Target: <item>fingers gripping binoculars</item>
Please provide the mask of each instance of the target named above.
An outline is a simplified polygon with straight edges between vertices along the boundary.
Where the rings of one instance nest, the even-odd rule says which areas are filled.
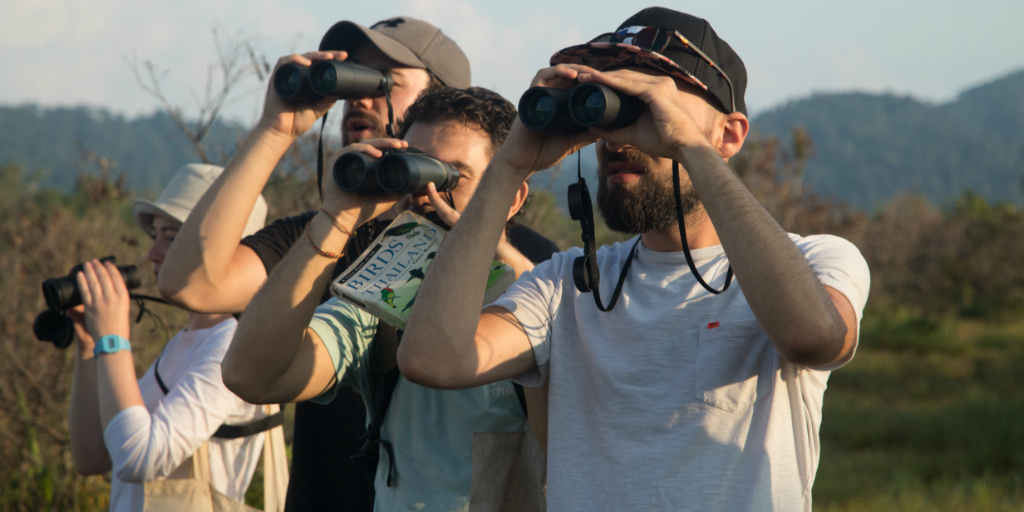
[[[647,108],[646,104],[637,97],[629,96],[604,85],[593,83],[584,83],[570,89],[563,89],[544,87],[532,87],[525,92],[521,98],[518,106],[520,119],[528,129],[542,131],[578,132],[590,127],[605,129],[617,129],[633,124]]]
[[[278,95],[286,99],[296,99],[316,100],[325,96],[336,96],[343,99],[357,97],[378,97],[390,92],[393,86],[393,80],[390,73],[352,62],[329,60],[315,62],[312,66],[303,66],[289,62],[279,67],[273,76],[273,85]]]
[[[418,193],[425,191],[428,183],[434,183],[439,192],[449,192],[457,186],[460,176],[458,170],[450,164],[430,156],[419,150],[412,148],[382,150],[384,154],[379,160],[363,153],[352,152],[342,155],[334,164],[333,173],[335,181],[342,190],[358,193],[379,193],[384,192],[396,194]]]
[[[67,310],[82,304],[83,302],[76,278],[77,273],[83,271],[84,263],[75,266],[67,276],[48,279],[42,282],[43,296],[48,309],[39,314],[33,322],[33,331],[38,340],[51,342],[58,348],[63,349],[70,345],[73,340],[74,332],[73,320],[66,314]],[[141,286],[141,280],[138,269],[135,265],[117,266],[128,290],[136,289]],[[108,256],[99,260],[104,263],[109,262],[116,264],[116,257]]]

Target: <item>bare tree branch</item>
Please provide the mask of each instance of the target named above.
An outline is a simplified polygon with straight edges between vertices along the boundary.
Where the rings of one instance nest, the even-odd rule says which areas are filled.
[[[161,83],[169,71],[158,72],[155,64],[148,60],[140,62],[137,56],[125,57],[125,61],[132,69],[137,83],[142,90],[157,100],[185,141],[186,147],[190,148],[203,163],[222,163],[226,151],[216,150],[211,154],[204,141],[217,121],[220,113],[234,90],[242,81],[251,76],[262,82],[269,78],[270,67],[265,57],[255,49],[258,38],[241,36],[234,37],[224,36],[214,27],[212,31],[218,62],[208,64],[205,86],[201,98],[192,87],[187,89],[198,112],[194,122],[189,123],[182,108],[171,103],[161,87]],[[211,157],[215,154],[221,162],[213,162]]]

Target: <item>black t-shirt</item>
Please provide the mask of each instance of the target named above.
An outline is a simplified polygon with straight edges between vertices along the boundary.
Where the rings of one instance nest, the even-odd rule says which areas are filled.
[[[366,412],[360,395],[352,388],[340,386],[333,401],[328,406],[304,402],[296,404],[291,471],[286,501],[286,511],[326,510],[369,511],[373,508],[372,477],[368,477],[366,463],[350,458],[359,453],[365,433]],[[304,227],[318,212],[310,211],[299,215],[279,219],[255,234],[243,239],[242,244],[253,249],[265,266],[268,275],[283,258],[293,244],[305,236]],[[560,249],[555,244],[527,226],[515,222],[506,233],[508,241],[535,264],[547,260]],[[372,221],[357,229],[332,273],[332,281],[354,262],[387,225],[387,221]],[[328,286],[321,295],[321,304],[332,298]]]

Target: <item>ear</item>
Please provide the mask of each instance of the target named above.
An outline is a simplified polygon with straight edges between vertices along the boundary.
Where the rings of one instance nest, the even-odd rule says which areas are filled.
[[[528,183],[524,181],[519,188],[515,196],[507,218],[508,221],[515,216],[524,205],[528,197],[529,191],[529,187]]]
[[[749,122],[746,116],[740,112],[734,112],[723,117],[719,122],[722,123],[722,137],[717,149],[719,153],[726,161],[741,150],[746,137],[749,131]]]

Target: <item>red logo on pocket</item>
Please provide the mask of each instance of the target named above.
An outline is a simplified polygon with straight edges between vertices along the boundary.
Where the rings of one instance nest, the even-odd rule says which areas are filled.
[[[708,324],[708,329],[713,329],[719,327],[720,323],[720,322],[715,321],[717,322],[712,322]]]

